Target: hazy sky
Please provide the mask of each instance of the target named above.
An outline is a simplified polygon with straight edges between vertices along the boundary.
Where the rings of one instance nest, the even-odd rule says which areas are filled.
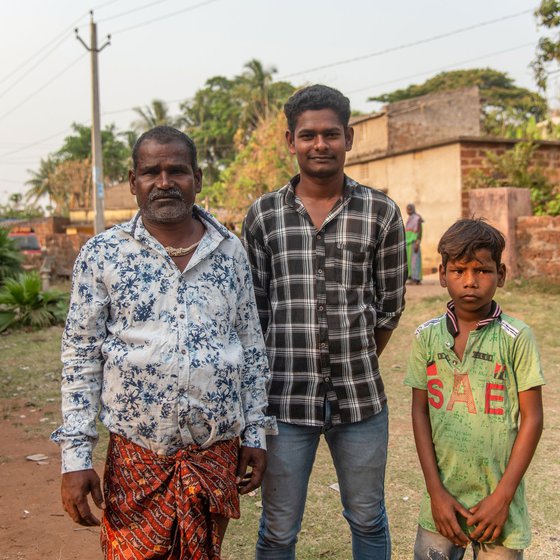
[[[297,85],[317,82],[334,86],[350,97],[353,108],[373,113],[380,105],[366,101],[368,97],[422,81],[443,70],[488,66],[508,73],[521,87],[536,88],[529,66],[539,35],[532,12],[540,1],[514,0],[403,0],[399,1],[355,0],[117,0],[19,0],[3,3],[0,32],[0,203],[5,203],[12,192],[24,192],[29,169],[37,169],[39,160],[60,147],[73,122],[91,124],[90,62],[88,53],[76,39],[73,30],[78,25],[81,37],[89,44],[89,10],[93,8],[100,42],[110,33],[113,42],[99,55],[102,127],[112,122],[124,131],[136,117],[131,108],[149,104],[154,97],[168,101],[172,112],[178,112],[178,102],[192,96],[213,75],[235,76],[243,71],[243,64],[253,58],[277,69],[276,79],[286,79]],[[557,98],[557,86],[551,81],[549,98]]]

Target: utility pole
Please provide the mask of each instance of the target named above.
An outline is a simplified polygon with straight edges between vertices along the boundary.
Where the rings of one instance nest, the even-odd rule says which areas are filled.
[[[90,11],[90,47],[85,43],[78,34],[78,28],[75,29],[76,37],[91,54],[91,75],[92,97],[92,124],[91,131],[92,137],[91,141],[92,147],[92,181],[93,191],[92,195],[94,214],[94,233],[97,234],[104,231],[104,184],[100,116],[99,91],[98,62],[98,53],[110,44],[110,34],[105,42],[99,49],[97,45],[97,29],[96,24],[93,19],[93,11]]]

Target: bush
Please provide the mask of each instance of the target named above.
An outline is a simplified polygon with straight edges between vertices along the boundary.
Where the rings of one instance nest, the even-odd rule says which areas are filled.
[[[8,232],[5,228],[0,228],[0,285],[3,284],[6,278],[14,277],[21,273],[21,268],[22,256],[12,239],[8,238]]]
[[[68,294],[55,290],[41,291],[41,281],[38,272],[22,273],[16,278],[7,278],[4,285],[0,290],[0,332],[10,328],[26,327],[37,329],[64,322],[68,309]]]

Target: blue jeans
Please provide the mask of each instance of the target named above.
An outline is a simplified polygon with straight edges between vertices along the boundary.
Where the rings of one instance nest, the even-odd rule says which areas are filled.
[[[462,560],[467,549],[455,545],[441,534],[429,531],[418,526],[417,536],[414,551],[414,560]],[[474,560],[523,560],[523,551],[511,549],[499,545],[480,543],[473,541],[472,544]]]
[[[321,428],[296,425],[278,422],[279,434],[267,438],[267,452],[268,464],[262,485],[263,510],[256,549],[256,560],[294,560],[297,538],[302,523],[308,484],[321,434],[325,436],[337,474],[343,508],[343,514],[351,527],[353,560],[390,560],[391,546],[384,500],[384,484],[388,438],[388,411],[386,406],[379,414],[360,422],[332,426],[330,422],[330,413],[327,405],[325,426]]]

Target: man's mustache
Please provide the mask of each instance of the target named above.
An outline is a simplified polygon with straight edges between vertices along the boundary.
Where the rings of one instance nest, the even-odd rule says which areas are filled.
[[[148,200],[151,202],[160,199],[165,198],[167,199],[172,198],[176,199],[183,200],[183,196],[181,191],[176,188],[172,188],[164,191],[162,190],[153,190],[149,195]]]

